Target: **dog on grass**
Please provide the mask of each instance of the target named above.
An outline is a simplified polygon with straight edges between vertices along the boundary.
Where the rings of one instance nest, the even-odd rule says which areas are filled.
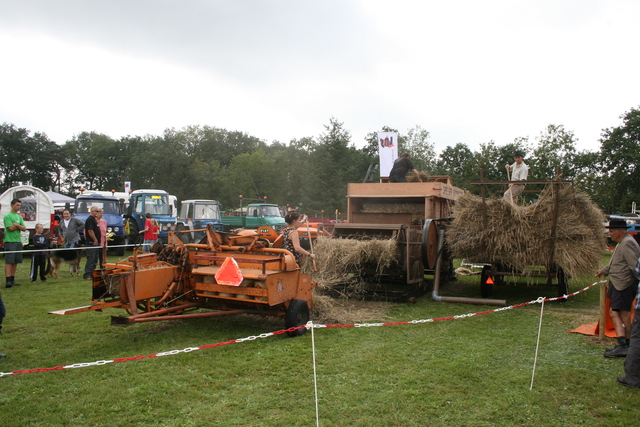
[[[53,277],[60,278],[58,273],[59,269],[63,263],[69,264],[69,267],[71,276],[75,276],[79,275],[81,259],[82,259],[82,250],[73,248],[71,249],[67,249],[52,251],[48,259],[47,274]]]

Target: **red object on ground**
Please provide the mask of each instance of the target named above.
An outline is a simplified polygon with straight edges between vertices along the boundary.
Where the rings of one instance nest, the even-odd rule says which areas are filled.
[[[617,338],[614,325],[609,313],[610,309],[610,298],[606,296],[605,307],[605,336],[612,338]],[[572,330],[567,331],[571,332],[580,333],[586,335],[599,335],[600,324],[598,320],[598,322],[586,324],[580,326]],[[631,312],[631,321],[633,321],[634,313],[635,300],[633,301]]]

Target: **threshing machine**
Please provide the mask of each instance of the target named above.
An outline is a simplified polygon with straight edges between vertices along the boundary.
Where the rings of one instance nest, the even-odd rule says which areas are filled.
[[[424,281],[425,270],[432,271],[436,268],[437,250],[437,236],[440,222],[450,217],[452,205],[458,196],[463,194],[464,190],[453,186],[449,176],[434,177],[428,182],[386,183],[349,183],[348,188],[348,222],[335,224],[333,238],[368,239],[396,239],[398,243],[397,258],[393,266],[383,273],[386,281],[397,281],[418,289]]]

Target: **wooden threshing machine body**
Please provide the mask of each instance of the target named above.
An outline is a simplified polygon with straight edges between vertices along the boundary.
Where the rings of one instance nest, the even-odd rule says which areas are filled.
[[[463,189],[453,186],[449,176],[439,176],[428,182],[386,183],[349,183],[348,188],[348,223],[335,224],[334,237],[355,238],[384,236],[398,239],[397,261],[394,268],[386,273],[390,276],[400,277],[409,285],[418,284],[424,280],[424,269],[430,270],[435,269],[438,221],[450,217],[452,205],[458,196],[464,193]]]

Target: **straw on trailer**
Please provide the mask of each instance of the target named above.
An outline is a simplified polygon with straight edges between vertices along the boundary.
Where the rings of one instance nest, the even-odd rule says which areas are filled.
[[[606,243],[606,235],[603,228],[604,214],[591,200],[588,195],[571,186],[561,188],[548,186],[540,195],[537,203],[525,206],[513,205],[500,199],[488,199],[484,207],[481,198],[467,193],[459,197],[454,208],[453,220],[448,227],[446,235],[451,250],[455,258],[464,258],[471,262],[500,263],[526,275],[531,266],[547,266],[552,254],[552,263],[562,268],[571,277],[595,271]],[[554,191],[558,191],[558,205],[556,209]],[[487,228],[483,227],[486,208]]]

